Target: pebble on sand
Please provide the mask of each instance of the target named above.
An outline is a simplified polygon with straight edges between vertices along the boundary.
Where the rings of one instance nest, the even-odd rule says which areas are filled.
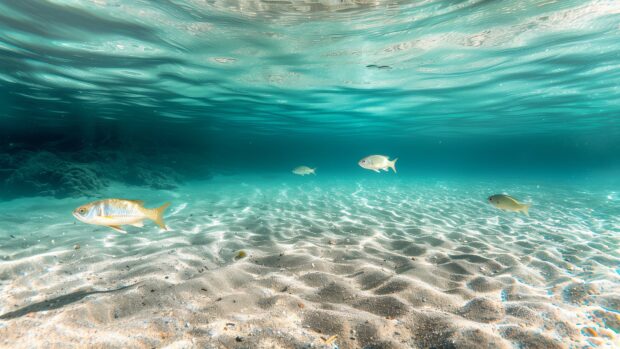
[[[329,337],[330,338],[325,339],[325,343],[329,345],[330,344],[331,344],[337,339],[338,335],[333,335]]]
[[[584,332],[590,336],[593,337],[597,337],[598,335],[598,333],[594,329],[590,327],[586,327],[585,329],[584,327]]]
[[[235,255],[234,259],[237,260],[239,260],[244,258],[248,255],[247,254],[245,251],[241,250]]]

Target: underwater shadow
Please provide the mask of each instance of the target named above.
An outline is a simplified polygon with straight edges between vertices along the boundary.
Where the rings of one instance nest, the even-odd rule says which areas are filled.
[[[136,283],[131,285],[122,287],[116,289],[104,291],[79,291],[40,302],[32,304],[17,310],[0,315],[0,319],[7,320],[18,318],[28,314],[43,311],[57,309],[78,301],[90,295],[95,294],[112,293],[124,290],[135,286],[140,283]]]

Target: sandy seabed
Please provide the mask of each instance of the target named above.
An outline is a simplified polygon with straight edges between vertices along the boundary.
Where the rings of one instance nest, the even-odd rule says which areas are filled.
[[[104,195],[147,200],[147,208],[173,201],[166,220],[172,231],[160,231],[150,222],[143,228],[131,228],[125,236],[106,228],[75,223],[70,210],[91,200],[32,198],[0,202],[0,348],[366,348],[620,348],[620,200],[617,193],[566,186],[511,185],[395,180],[322,181],[321,177],[292,179],[230,176],[188,185],[174,192],[114,187]],[[504,191],[533,204],[530,217],[498,211],[484,202],[488,195]],[[241,250],[248,256],[236,259]]]

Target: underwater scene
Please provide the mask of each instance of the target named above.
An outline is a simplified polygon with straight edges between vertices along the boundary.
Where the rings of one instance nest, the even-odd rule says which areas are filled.
[[[620,348],[620,0],[4,0],[0,2],[0,348],[88,348],[503,349]]]

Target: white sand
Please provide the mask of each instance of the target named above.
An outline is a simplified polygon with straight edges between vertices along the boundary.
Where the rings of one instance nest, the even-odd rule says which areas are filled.
[[[601,191],[561,187],[540,189],[535,186],[511,187],[483,184],[427,183],[410,184],[405,180],[345,182],[312,179],[226,177],[187,187],[178,192],[150,192],[132,189],[132,198],[145,199],[152,208],[169,199],[174,203],[166,220],[174,231],[160,232],[151,222],[144,228],[131,228],[126,236],[109,229],[74,223],[69,211],[86,200],[21,199],[0,204],[0,346],[7,348],[97,347],[108,348],[391,348],[578,348],[585,346],[619,347],[620,315],[620,217],[620,203]],[[487,196],[503,189],[534,203],[530,217],[498,211],[483,202]],[[118,187],[105,195],[125,197],[129,189]],[[248,252],[246,259],[234,260],[239,249]],[[333,335],[339,337],[330,345],[323,340]]]

